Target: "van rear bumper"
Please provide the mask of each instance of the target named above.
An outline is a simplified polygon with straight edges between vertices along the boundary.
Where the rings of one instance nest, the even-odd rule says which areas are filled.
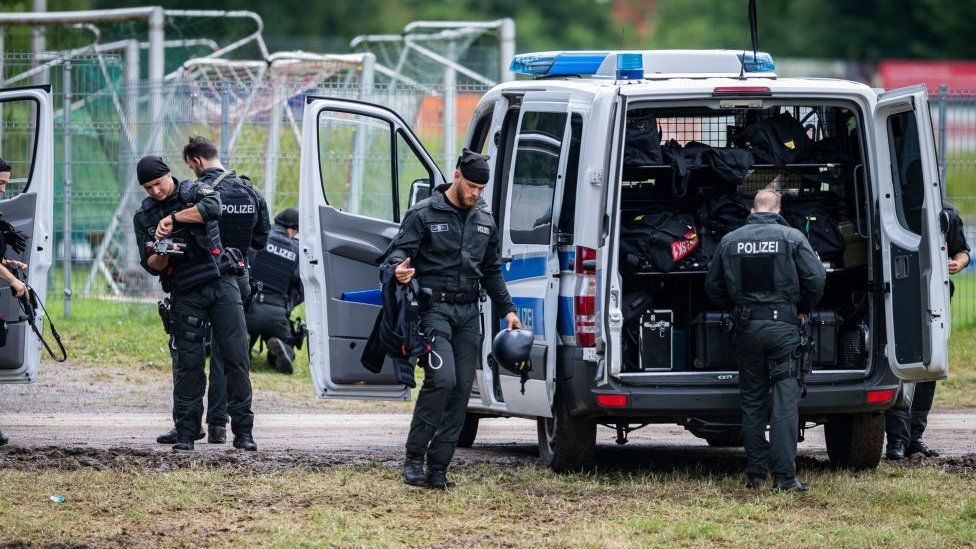
[[[558,392],[565,398],[573,415],[597,418],[633,418],[648,421],[669,421],[690,417],[711,416],[739,416],[741,413],[738,384],[734,381],[692,384],[652,384],[636,385],[611,377],[608,385],[596,382],[597,363],[582,361],[582,354],[574,348],[564,348],[560,354],[557,375]],[[821,384],[808,383],[808,394],[800,403],[800,415],[809,419],[828,415],[875,412],[886,410],[895,404],[899,383],[886,364],[876,364],[868,378],[843,383]],[[625,395],[625,406],[604,406],[597,400],[600,395]],[[868,392],[892,391],[892,398],[878,402],[868,402]],[[617,396],[615,402],[620,403]]]

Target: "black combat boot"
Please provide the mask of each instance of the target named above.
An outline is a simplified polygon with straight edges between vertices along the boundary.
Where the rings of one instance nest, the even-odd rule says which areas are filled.
[[[177,442],[173,447],[173,451],[190,451],[194,450],[194,441],[189,439],[179,438]]]
[[[280,338],[272,338],[267,341],[268,349],[268,361],[276,371],[286,374],[293,374],[293,368],[294,352]]]
[[[447,479],[446,474],[446,468],[435,467],[429,469],[427,475],[427,487],[436,490],[446,490],[455,486],[455,484]]]
[[[178,441],[178,436],[175,428],[164,434],[157,437],[156,442],[162,444],[176,444]],[[198,435],[195,440],[199,440],[203,439],[206,435],[202,430]]]
[[[773,488],[777,491],[792,491],[805,492],[810,489],[810,484],[801,482],[795,479],[788,481],[775,481]]]
[[[899,440],[889,442],[885,455],[885,459],[890,460],[901,460],[906,458],[906,452],[905,443]]]
[[[758,476],[749,476],[746,484],[746,488],[756,490],[762,489],[766,482],[766,478]]]
[[[221,444],[226,443],[226,428],[222,426],[209,426],[208,431],[208,443],[215,444]]]
[[[0,446],[6,445],[9,441],[7,437],[4,435],[2,431],[0,431]]]
[[[234,437],[233,446],[238,449],[242,449],[246,451],[257,451],[257,446],[251,434],[245,434],[237,435]]]
[[[403,472],[404,483],[412,486],[427,487],[427,479],[424,473],[424,459],[423,455],[417,455],[408,453],[404,463]]]
[[[937,457],[941,454],[939,452],[928,447],[921,439],[917,439],[909,445],[907,449],[904,453],[906,457],[918,453],[926,457]]]

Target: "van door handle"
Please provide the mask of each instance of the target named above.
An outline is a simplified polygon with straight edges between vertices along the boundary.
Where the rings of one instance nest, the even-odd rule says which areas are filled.
[[[504,264],[508,264],[512,263],[514,257],[510,256],[503,256],[500,261]]]

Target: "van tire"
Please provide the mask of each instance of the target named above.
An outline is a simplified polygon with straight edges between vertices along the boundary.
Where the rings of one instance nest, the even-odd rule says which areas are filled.
[[[591,419],[571,416],[557,391],[552,418],[537,418],[538,443],[540,460],[556,473],[590,471],[595,466],[596,422]]]
[[[469,448],[474,444],[478,431],[480,416],[468,412],[466,416],[458,438],[457,447],[462,448]]]
[[[877,468],[880,463],[885,435],[884,424],[884,417],[882,413],[868,413],[864,414],[829,415],[825,424],[825,437],[830,466],[838,469],[865,470]]]

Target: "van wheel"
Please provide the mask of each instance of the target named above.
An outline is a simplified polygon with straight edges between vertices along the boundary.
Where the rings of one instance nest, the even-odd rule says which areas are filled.
[[[457,447],[464,448],[470,448],[475,441],[477,434],[479,424],[480,416],[471,413],[467,413],[457,443]]]
[[[885,434],[884,427],[884,416],[880,413],[830,415],[825,424],[825,437],[829,460],[832,467],[855,470],[875,469],[880,462]]]
[[[710,447],[722,448],[743,447],[742,431],[738,427],[717,433],[703,436]]]
[[[552,418],[537,418],[538,443],[540,460],[556,472],[575,472],[592,470],[595,462],[596,422],[591,419],[578,418],[570,415],[557,392]]]

